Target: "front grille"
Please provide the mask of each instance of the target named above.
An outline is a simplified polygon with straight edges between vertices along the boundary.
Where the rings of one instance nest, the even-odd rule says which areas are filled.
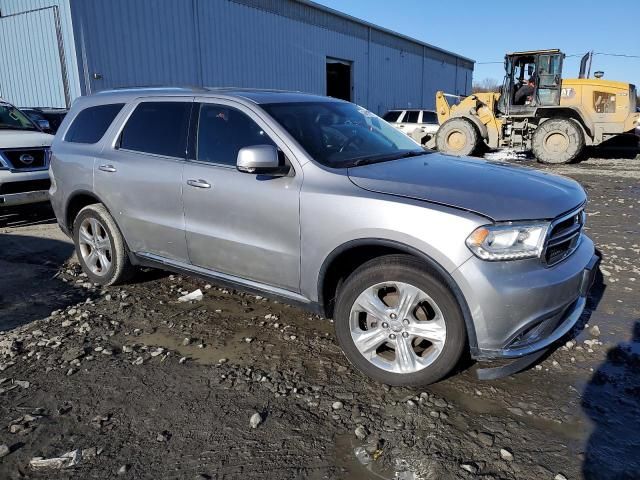
[[[567,215],[560,217],[552,222],[544,250],[544,260],[547,265],[551,266],[561,261],[571,255],[575,250],[579,243],[582,230],[585,220],[585,216],[582,207]]]
[[[11,182],[0,184],[0,195],[5,195],[38,191],[49,190],[51,184],[49,179],[44,179],[42,180],[21,181],[15,182]]]
[[[11,168],[15,170],[23,170],[44,169],[48,167],[46,163],[47,161],[45,149],[6,149],[2,151],[3,156],[8,160]]]

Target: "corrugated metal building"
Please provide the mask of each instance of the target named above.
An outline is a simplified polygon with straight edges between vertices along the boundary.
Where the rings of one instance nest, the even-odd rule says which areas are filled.
[[[0,96],[20,106],[64,107],[77,96],[115,87],[146,85],[232,86],[297,90],[346,98],[379,113],[394,107],[433,107],[436,89],[463,95],[471,92],[473,61],[455,54],[370,24],[308,1],[293,0],[0,0]]]

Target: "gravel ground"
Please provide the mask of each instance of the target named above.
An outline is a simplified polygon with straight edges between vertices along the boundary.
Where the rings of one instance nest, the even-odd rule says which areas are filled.
[[[579,327],[539,364],[513,377],[487,383],[474,379],[474,364],[465,361],[457,375],[426,389],[391,388],[374,383],[352,369],[336,344],[332,322],[278,302],[215,287],[197,279],[148,270],[124,287],[101,288],[88,283],[74,259],[72,245],[58,230],[47,207],[0,211],[0,479],[29,478],[173,478],[448,479],[634,479],[640,477],[640,311],[638,291],[640,284],[640,157],[615,158],[616,152],[575,165],[544,169],[574,177],[587,188],[590,198],[587,229],[603,255],[601,272]],[[177,298],[198,288],[204,293],[201,301],[182,303]],[[524,158],[513,162],[543,168]]]

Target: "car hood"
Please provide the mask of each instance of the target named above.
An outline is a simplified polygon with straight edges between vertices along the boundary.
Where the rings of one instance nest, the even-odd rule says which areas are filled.
[[[416,157],[355,167],[348,169],[348,176],[354,184],[369,191],[406,197],[445,205],[477,213],[496,221],[551,219],[576,207],[586,201],[586,195],[582,187],[576,182],[567,178],[542,172],[532,169],[476,159],[461,158],[435,153]]]
[[[17,148],[42,147],[50,146],[55,136],[36,131],[11,130],[7,129],[0,129],[0,149]]]

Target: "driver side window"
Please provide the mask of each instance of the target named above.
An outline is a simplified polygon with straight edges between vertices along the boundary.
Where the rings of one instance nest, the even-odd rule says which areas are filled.
[[[234,108],[223,105],[209,104],[201,104],[199,113],[196,143],[196,159],[203,162],[231,166],[235,166],[239,150],[245,147],[260,145],[276,145],[257,123],[244,113]]]

